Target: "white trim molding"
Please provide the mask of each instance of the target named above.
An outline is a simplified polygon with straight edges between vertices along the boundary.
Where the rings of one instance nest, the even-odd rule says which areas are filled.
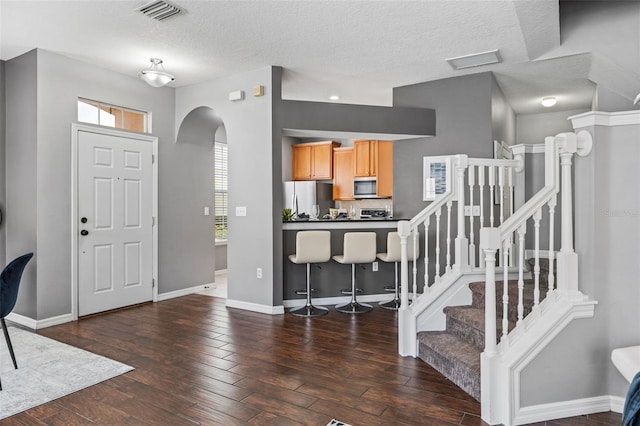
[[[613,411],[613,396],[603,396],[566,401],[554,403],[550,403],[524,407],[519,410],[514,419],[513,425],[521,425],[568,417],[572,417],[602,412]]]
[[[227,298],[226,307],[230,308],[234,308],[246,310],[261,313],[273,315],[277,315],[284,314],[284,305],[275,306],[271,306],[229,299]]]
[[[202,291],[204,291],[208,285],[212,285],[214,283],[208,283],[210,284],[205,284],[191,287],[174,291],[158,294],[157,300],[158,302],[171,299],[188,295]]]
[[[574,129],[582,128],[590,126],[610,126],[633,125],[640,124],[640,110],[631,110],[633,111],[609,112],[592,111],[572,116],[568,118],[572,123]]]
[[[514,145],[510,147],[511,150],[514,156],[516,155],[529,154],[545,154],[545,144],[517,144],[519,145]]]
[[[37,330],[61,324],[74,321],[72,314],[70,313],[48,318],[41,320],[37,320],[12,312],[6,318],[7,320],[12,322],[34,330]]]
[[[350,296],[334,296],[336,297],[314,298],[312,301],[314,305],[321,306],[341,304],[350,302],[351,298]],[[393,299],[393,293],[380,293],[382,294],[361,295],[357,296],[359,301],[367,303],[374,303]],[[305,306],[306,302],[306,299],[290,299],[282,301],[284,308],[295,308]]]

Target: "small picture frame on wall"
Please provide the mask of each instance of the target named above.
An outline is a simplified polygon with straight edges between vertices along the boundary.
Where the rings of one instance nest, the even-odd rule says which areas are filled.
[[[423,157],[423,201],[433,201],[438,197],[449,193],[452,189],[452,180],[451,157],[447,156]]]

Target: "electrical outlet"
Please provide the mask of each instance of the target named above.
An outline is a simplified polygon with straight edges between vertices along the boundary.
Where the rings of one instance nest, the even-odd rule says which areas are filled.
[[[262,278],[262,268],[257,268],[256,273],[257,278],[260,279]]]
[[[372,269],[374,272],[378,271],[378,262],[376,261],[375,260],[372,264]]]

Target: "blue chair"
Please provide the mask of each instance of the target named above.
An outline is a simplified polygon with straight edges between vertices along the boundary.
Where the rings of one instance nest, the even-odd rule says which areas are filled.
[[[0,275],[0,321],[7,344],[13,363],[15,369],[17,369],[17,363],[5,321],[5,317],[11,312],[16,304],[19,286],[23,272],[29,260],[33,257],[33,253],[28,253],[17,258],[10,262],[4,269]],[[2,389],[0,381],[0,391]]]

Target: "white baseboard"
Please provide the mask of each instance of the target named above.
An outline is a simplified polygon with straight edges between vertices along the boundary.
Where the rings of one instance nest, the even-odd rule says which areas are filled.
[[[226,269],[222,269],[220,270],[216,270],[215,273],[216,276],[221,275],[227,274],[228,272],[228,270]]]
[[[278,306],[271,306],[229,299],[227,299],[226,303],[226,307],[232,308],[236,308],[255,312],[268,314],[273,315],[277,315],[284,314],[284,308],[282,305]]]
[[[614,398],[617,409],[620,398],[607,395],[601,396],[553,403],[543,404],[525,407],[521,408],[516,415],[513,422],[514,425],[521,425],[540,422],[568,417],[572,417],[602,412],[614,411]],[[622,404],[624,403],[624,399],[622,399]]]
[[[35,320],[29,317],[28,317],[14,313],[10,313],[6,318],[7,320],[15,323],[29,328],[33,330],[37,330],[73,321],[73,317],[71,313],[48,318],[41,320]]]
[[[158,294],[157,302],[158,302],[191,294],[199,292],[205,290],[205,286],[210,284],[205,284],[192,287],[160,294]]]
[[[625,398],[617,396],[611,396],[611,411],[622,414],[623,412],[625,402]]]
[[[337,297],[316,298],[312,298],[313,304],[319,306],[343,304],[351,301],[351,296],[335,296]],[[366,303],[372,303],[384,301],[384,302],[392,300],[394,296],[391,292],[388,293],[357,296],[358,301]],[[301,307],[306,304],[306,299],[291,299],[282,301],[285,308],[292,308]]]

